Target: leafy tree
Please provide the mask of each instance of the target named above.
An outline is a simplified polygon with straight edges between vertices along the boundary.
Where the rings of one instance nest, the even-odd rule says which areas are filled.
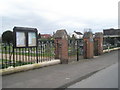
[[[39,32],[38,36],[39,40],[41,38],[41,34]]]
[[[13,43],[13,32],[8,30],[4,32],[3,31],[2,37],[2,41],[3,43],[7,43],[8,44]]]

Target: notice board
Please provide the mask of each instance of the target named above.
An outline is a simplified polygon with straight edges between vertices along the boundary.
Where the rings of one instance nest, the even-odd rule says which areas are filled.
[[[13,29],[14,41],[13,39],[14,43],[13,46],[16,48],[20,48],[21,47],[25,48],[26,46],[26,48],[31,47],[37,47],[38,35],[37,37],[38,33],[37,35],[37,29],[36,28],[32,28],[20,27],[14,27]]]

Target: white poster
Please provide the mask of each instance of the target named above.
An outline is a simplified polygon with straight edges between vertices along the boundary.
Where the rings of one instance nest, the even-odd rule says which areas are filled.
[[[25,33],[23,32],[16,32],[16,46],[19,47],[25,47],[26,45]]]
[[[28,35],[28,46],[36,46],[36,33],[34,32],[29,32]]]

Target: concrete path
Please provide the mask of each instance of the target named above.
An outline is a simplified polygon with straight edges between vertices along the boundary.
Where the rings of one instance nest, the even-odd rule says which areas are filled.
[[[26,72],[22,72],[10,75],[5,76],[4,75],[2,79],[3,83],[2,84],[3,88],[57,88],[61,87],[64,88],[69,86],[81,80],[98,71],[118,62],[118,51],[113,51],[109,53],[106,53],[96,58],[92,59],[85,59],[77,62],[73,62],[68,64],[60,64],[52,66],[42,68],[28,71]]]

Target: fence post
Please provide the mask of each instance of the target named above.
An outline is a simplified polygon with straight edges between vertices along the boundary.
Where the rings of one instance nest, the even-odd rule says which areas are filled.
[[[94,54],[97,55],[101,55],[103,52],[103,33],[101,32],[97,32],[99,33],[95,33],[94,42]]]
[[[55,47],[55,59],[60,59],[61,61],[61,63],[68,63],[68,36],[66,30],[62,29],[64,30],[57,30],[54,36],[55,40],[54,39]]]
[[[78,46],[79,42],[77,39],[77,61],[79,61],[79,44]]]
[[[84,52],[83,57],[86,59],[93,58],[94,55],[93,50],[94,50],[93,45],[93,36],[92,32],[85,32],[83,38],[84,45],[83,48]]]

